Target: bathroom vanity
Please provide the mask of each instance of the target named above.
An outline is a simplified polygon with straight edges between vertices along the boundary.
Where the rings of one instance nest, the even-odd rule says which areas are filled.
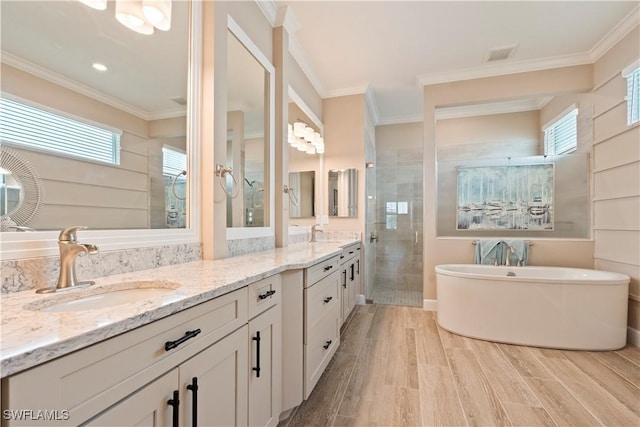
[[[351,242],[347,245],[336,243],[302,244],[249,255],[212,261],[202,261],[98,279],[94,289],[82,290],[98,294],[126,283],[139,283],[141,279],[176,282],[181,285],[160,297],[94,310],[47,312],[41,310],[60,300],[60,295],[44,296],[31,291],[3,296],[2,387],[3,426],[36,425],[131,425],[143,422],[152,425],[277,425],[282,410],[291,408],[283,402],[292,384],[300,384],[297,404],[308,397],[339,345],[339,331],[343,312],[340,261],[343,250],[358,247]],[[288,364],[293,355],[300,356],[297,365]]]

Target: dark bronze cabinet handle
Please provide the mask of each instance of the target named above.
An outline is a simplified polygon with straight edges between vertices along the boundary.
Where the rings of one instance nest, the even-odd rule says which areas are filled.
[[[332,342],[332,340],[327,340],[323,346],[324,349],[326,350],[331,346]]]
[[[342,271],[343,275],[343,285],[342,283],[343,288],[346,288],[347,286],[347,273],[346,269]]]
[[[258,298],[261,300],[263,300],[274,295],[276,292],[276,290],[270,290],[262,294],[258,295]]]
[[[326,303],[330,302],[333,298],[332,296],[328,296],[330,297],[326,297],[324,300],[324,303]]]
[[[172,427],[178,427],[179,425],[179,391],[174,389],[173,394],[173,398],[168,400],[167,403],[168,405],[172,406],[173,410],[172,415]]]
[[[168,351],[172,349],[177,347],[184,342],[196,336],[200,333],[201,333],[201,329],[197,329],[192,331],[186,331],[185,336],[175,341],[167,341],[165,344],[165,350]]]
[[[193,377],[192,380],[192,384],[187,385],[187,389],[192,391],[192,427],[197,427],[197,402],[198,386],[197,377]]]
[[[328,271],[332,269],[333,267],[333,265],[329,265],[329,266],[324,267],[324,271]]]
[[[260,378],[260,344],[261,340],[260,333],[258,330],[256,333],[256,337],[252,337],[252,340],[256,341],[256,366],[251,369],[256,372],[256,377]]]

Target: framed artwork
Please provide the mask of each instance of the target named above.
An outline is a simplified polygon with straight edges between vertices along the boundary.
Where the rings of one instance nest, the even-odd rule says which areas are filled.
[[[482,167],[458,167],[457,172],[457,230],[518,230],[553,231],[553,224],[554,164],[533,164],[529,165]]]

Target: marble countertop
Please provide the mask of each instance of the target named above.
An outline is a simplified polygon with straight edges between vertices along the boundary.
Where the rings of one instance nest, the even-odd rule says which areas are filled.
[[[304,268],[339,254],[342,249],[356,241],[303,243],[281,248],[217,260],[197,261],[93,279],[96,284],[90,287],[49,294],[36,294],[34,290],[3,295],[0,301],[1,324],[0,361],[0,371],[3,378],[125,332],[246,286],[251,283],[286,270]],[[168,286],[175,281],[180,287],[163,295],[145,300],[97,309],[72,312],[43,312],[36,309],[82,296],[102,293],[118,288],[126,287],[126,283],[135,281],[157,281]]]

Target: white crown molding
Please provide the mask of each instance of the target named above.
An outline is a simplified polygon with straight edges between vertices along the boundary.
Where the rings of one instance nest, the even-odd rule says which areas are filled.
[[[365,91],[365,98],[374,126],[377,125],[380,119],[379,109],[378,109],[376,100],[374,92],[371,86],[372,85],[368,85]]]
[[[493,63],[471,68],[422,74],[417,76],[417,82],[419,86],[424,86],[443,83],[490,77],[549,69],[581,65],[593,63],[588,52],[579,54],[565,55],[540,59],[512,62],[508,62],[493,64]]]
[[[345,88],[326,92],[326,98],[331,98],[345,96],[356,95],[360,95],[365,94],[367,90],[370,85],[368,83],[362,85]]]
[[[278,27],[283,26],[289,35],[295,34],[299,28],[299,24],[291,8],[287,6],[282,7],[278,8],[274,27]]]
[[[471,105],[463,105],[459,106],[436,108],[435,115],[436,120],[460,118],[468,117],[510,113],[532,111],[538,111],[541,100],[535,98],[526,99]]]
[[[95,89],[75,81],[69,78],[27,61],[7,52],[0,50],[1,62],[30,74],[98,101],[128,113],[145,120],[152,120],[184,116],[186,112],[186,108],[167,110],[155,112],[151,112],[141,109]]]
[[[275,26],[278,8],[274,1],[270,0],[254,0],[273,28]]]
[[[407,115],[384,117],[381,117],[378,121],[376,125],[379,126],[386,125],[403,124],[416,123],[420,123],[424,122],[424,117],[422,114],[418,115],[414,114],[407,114]]]
[[[640,25],[640,6],[637,6],[630,12],[614,27],[593,47],[588,52],[593,62],[595,62],[605,54],[637,26]]]

